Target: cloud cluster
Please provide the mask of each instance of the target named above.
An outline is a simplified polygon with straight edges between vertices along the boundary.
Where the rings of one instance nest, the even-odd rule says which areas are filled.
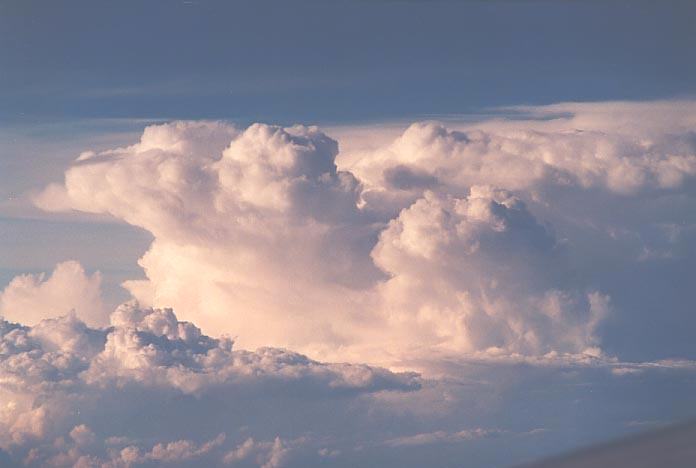
[[[180,435],[186,426],[186,407],[202,405],[215,412],[214,400],[238,413],[252,399],[287,398],[328,400],[384,391],[407,392],[417,390],[420,384],[416,374],[398,374],[364,365],[324,364],[286,350],[264,348],[254,352],[234,349],[229,338],[214,339],[204,335],[194,324],[179,321],[170,309],[142,309],[134,304],[124,304],[111,315],[111,325],[106,328],[90,328],[73,315],[44,320],[31,327],[5,321],[0,321],[0,448],[19,460],[26,459],[32,464],[77,465],[94,466],[84,455],[98,456],[117,466],[157,461],[180,461],[202,457],[224,443],[224,435],[199,444],[188,439],[158,442],[149,449],[129,443],[127,436],[134,437],[133,421],[153,416],[156,427],[139,428],[159,440],[167,432],[160,427],[161,411],[168,409],[172,435]],[[251,442],[252,446],[219,457],[243,460],[252,454],[259,459],[266,457],[265,466],[278,466],[274,460],[284,457],[285,445],[279,440],[273,443]],[[235,429],[235,425],[226,423],[225,430]]]
[[[68,207],[84,211],[107,213],[152,232],[156,240],[141,261],[149,280],[129,282],[126,286],[141,303],[176,307],[207,328],[236,333],[240,341],[249,346],[305,344],[312,339],[326,342],[338,333],[330,324],[317,321],[314,312],[324,308],[352,314],[350,305],[335,306],[333,298],[381,274],[370,262],[371,221],[357,207],[360,185],[350,173],[336,170],[337,143],[313,127],[282,128],[258,124],[241,131],[222,123],[179,122],[147,128],[138,144],[100,154],[84,154],[66,174],[65,187],[52,186],[37,199],[40,206],[52,209]]]
[[[696,122],[693,101],[568,103],[510,108],[513,118],[500,118],[466,123],[454,120],[445,125],[438,122],[419,122],[406,127],[402,133],[373,147],[363,143],[342,156],[361,180],[377,187],[408,188],[407,177],[420,175],[420,183],[441,184],[457,187],[479,184],[491,184],[511,190],[527,190],[547,185],[592,187],[626,195],[642,190],[657,188],[676,188],[695,175],[693,133]]]
[[[101,277],[72,261],[58,264],[51,275],[18,275],[0,294],[0,464],[11,466],[313,466],[328,462],[337,466],[420,466],[465,459],[478,466],[498,466],[563,448],[583,434],[606,437],[624,432],[630,420],[673,420],[694,403],[691,273],[696,256],[696,148],[694,103],[564,104],[515,110],[515,119],[346,128],[323,132],[314,127],[255,124],[243,129],[223,122],[177,122],[148,126],[134,145],[100,152],[83,152],[66,171],[64,182],[47,187],[34,200],[42,209],[105,214],[150,232],[155,240],[139,261],[146,277],[123,284],[134,298],[108,314],[100,294]]]
[[[44,209],[105,213],[151,232],[155,240],[140,260],[147,279],[125,282],[125,286],[142,305],[173,308],[210,334],[229,333],[246,348],[269,345],[293,348],[316,358],[392,364],[441,352],[454,356],[601,356],[603,319],[628,303],[625,289],[597,279],[608,269],[630,272],[633,264],[672,258],[691,239],[691,222],[683,218],[693,204],[689,189],[696,173],[696,147],[692,131],[693,116],[684,106],[662,103],[634,107],[608,104],[522,109],[527,119],[496,120],[465,124],[415,123],[390,139],[373,130],[350,141],[350,131],[342,131],[347,150],[315,127],[280,127],[258,124],[242,129],[220,122],[175,122],[147,127],[138,143],[128,147],[81,155],[66,172],[64,183],[49,186],[35,200]],[[657,109],[648,121],[637,122],[629,114]],[[624,272],[624,284],[634,281]]]

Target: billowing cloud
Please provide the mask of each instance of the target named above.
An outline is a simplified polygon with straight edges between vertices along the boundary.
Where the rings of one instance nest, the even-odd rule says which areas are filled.
[[[544,354],[555,353],[600,353],[596,327],[609,308],[610,296],[588,284],[564,282],[572,253],[563,218],[559,237],[540,190],[551,186],[553,190],[606,188],[608,197],[624,196],[642,187],[675,188],[692,175],[692,158],[684,148],[666,153],[653,144],[635,142],[627,136],[592,133],[451,131],[437,124],[415,124],[384,148],[373,149],[345,172],[336,167],[337,143],[314,127],[283,128],[257,124],[243,130],[218,122],[179,122],[148,127],[137,144],[97,154],[85,152],[66,173],[64,186],[50,186],[36,201],[43,208],[107,213],[150,231],[156,239],[140,261],[148,279],[127,282],[125,286],[143,305],[174,307],[209,331],[232,333],[243,346],[283,345],[318,356],[384,362],[414,350],[433,347],[451,352]]]
[[[0,294],[0,316],[7,320],[29,325],[33,325],[44,319],[62,316],[69,313],[73,313],[84,322],[94,326],[105,325],[108,321],[108,313],[101,299],[101,277],[99,271],[89,276],[80,264],[74,261],[67,261],[57,265],[50,277],[43,274],[28,274],[15,277]]]
[[[200,414],[200,425],[222,405],[234,414],[243,414],[251,400],[338,400],[383,391],[410,392],[420,388],[418,376],[411,373],[398,374],[364,365],[324,364],[286,350],[263,348],[254,352],[234,349],[230,338],[214,339],[204,335],[191,323],[178,321],[172,310],[143,309],[133,304],[124,304],[111,315],[111,325],[106,328],[90,328],[73,315],[44,320],[32,327],[0,321],[0,447],[18,459],[28,459],[33,464],[72,465],[84,457],[85,466],[92,466],[90,455],[119,466],[156,461],[183,461],[206,456],[224,442],[225,435],[217,435],[210,441],[193,442],[189,439],[162,440],[166,433],[180,437],[187,431],[187,408],[205,407],[208,415]],[[253,450],[241,448],[233,455],[219,451],[219,460],[246,459],[246,451],[253,451],[265,466],[276,466],[289,448],[278,439],[268,443],[254,442]],[[248,415],[237,424],[224,421],[223,428],[228,431],[241,429]],[[140,425],[134,433],[131,423],[153,417],[155,426]],[[163,415],[159,411],[169,411],[170,430],[162,430]],[[162,441],[147,449],[142,443],[153,439]],[[136,436],[139,430],[142,434],[135,445],[127,438]]]
[[[415,346],[471,353],[483,351],[495,354],[502,353],[542,354],[558,352],[598,354],[594,329],[608,311],[608,300],[598,292],[590,292],[583,298],[575,293],[554,289],[553,271],[558,241],[529,212],[521,201],[508,192],[474,185],[467,198],[442,197],[430,192],[399,214],[382,233],[372,255],[376,264],[390,274],[390,279],[380,285],[381,309],[388,312],[390,330],[403,330],[402,336],[411,336]]]
[[[511,190],[531,191],[550,186],[593,188],[626,195],[644,190],[677,188],[696,175],[693,133],[695,119],[693,101],[649,103],[610,102],[604,103],[564,103],[546,106],[512,108],[520,114],[513,119],[495,119],[465,124],[453,122],[453,129],[437,122],[419,122],[406,127],[402,134],[376,147],[363,143],[340,157],[358,178],[372,188],[383,190],[405,190],[423,185],[444,184],[452,190],[473,185],[487,184]]]
[[[452,456],[463,457],[483,451],[492,463],[501,464],[500,449],[491,450],[490,441],[507,444],[510,454],[542,453],[523,441],[546,433],[546,428],[559,423],[556,411],[567,410],[568,399],[604,401],[616,392],[615,410],[647,419],[655,408],[634,406],[623,397],[628,389],[651,396],[656,385],[666,384],[659,374],[678,373],[686,380],[682,391],[672,396],[680,402],[692,397],[694,386],[692,361],[629,363],[586,352],[577,357],[575,339],[553,345],[570,351],[557,357],[522,348],[512,339],[508,351],[463,354],[465,359],[438,356],[438,344],[430,344],[429,366],[443,378],[425,378],[411,372],[397,372],[363,364],[325,363],[285,349],[263,347],[253,351],[241,349],[230,337],[208,337],[193,323],[179,320],[173,310],[143,307],[132,301],[116,308],[105,327],[89,327],[74,314],[45,319],[32,326],[1,320],[0,330],[0,460],[5,465],[111,467],[168,466],[223,466],[290,467],[316,466],[327,462],[341,466],[360,466],[373,459],[390,466],[421,466],[415,451],[439,464]],[[411,228],[408,210],[383,232],[374,256],[383,268],[414,276],[417,268],[437,270],[426,261],[434,261],[461,242],[468,243],[467,228],[486,230],[479,245],[468,245],[463,259],[452,258],[454,264],[466,262],[467,256],[484,255],[489,243],[521,242],[506,236],[519,219],[530,221],[523,205],[506,193],[479,188],[465,200],[424,198],[423,203],[434,203],[454,221],[446,236],[441,229],[431,232],[438,242],[413,245],[396,235]],[[553,303],[549,317],[522,317],[523,323],[542,322],[523,335],[545,332],[560,337],[578,325],[552,322],[560,305]],[[577,424],[594,424],[600,407],[591,402],[578,409]],[[531,249],[548,249],[555,245],[539,225],[530,231],[532,238],[545,237],[544,243],[523,243]],[[521,425],[521,414],[534,411],[532,420]],[[426,262],[411,271],[412,255]],[[495,322],[490,328],[505,330],[511,325]],[[437,323],[422,321],[424,331]],[[502,312],[495,320],[513,320]],[[394,251],[387,256],[387,240]],[[507,213],[495,203],[518,213]],[[538,388],[545,388],[541,403]],[[609,424],[608,433],[619,430]]]
[[[105,212],[151,231],[156,241],[141,261],[149,279],[126,283],[126,287],[144,304],[173,306],[209,329],[235,333],[240,342],[254,347],[269,344],[294,346],[341,341],[346,331],[332,327],[338,317],[349,323],[351,315],[360,315],[358,307],[350,302],[356,288],[368,285],[381,275],[368,256],[374,236],[373,221],[357,207],[361,184],[349,173],[336,170],[337,143],[314,128],[296,127],[286,129],[259,124],[242,131],[221,123],[177,123],[148,127],[139,143],[130,147],[81,157],[66,175],[65,187],[52,187],[37,200],[44,208],[61,208],[67,203],[71,208],[93,212]],[[317,310],[332,310],[326,321],[317,320]],[[346,297],[348,301],[335,302],[335,297]]]
[[[281,127],[258,124],[243,129],[222,122],[175,122],[147,127],[136,144],[98,153],[84,152],[66,172],[64,183],[50,186],[35,199],[44,209],[105,213],[151,232],[155,241],[139,261],[147,278],[124,283],[135,299],[145,306],[170,307],[211,335],[230,333],[241,346],[253,348],[270,345],[290,348],[316,358],[392,365],[428,360],[435,354],[449,357],[582,360],[607,356],[602,338],[613,331],[603,325],[620,319],[633,328],[643,323],[627,314],[649,314],[634,304],[627,283],[666,292],[665,275],[652,272],[656,262],[680,272],[685,266],[694,229],[692,184],[696,171],[696,145],[693,136],[693,114],[687,104],[666,103],[561,105],[516,110],[522,118],[446,124],[427,122],[411,124],[400,133],[394,128],[358,130],[353,141],[349,129],[339,130],[344,146],[315,127]],[[639,122],[630,116],[638,112],[650,113]],[[671,355],[654,355],[638,359],[665,359]]]

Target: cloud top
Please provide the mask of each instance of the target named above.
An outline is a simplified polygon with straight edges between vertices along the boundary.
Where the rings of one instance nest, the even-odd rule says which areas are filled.
[[[26,274],[15,277],[0,294],[0,316],[8,320],[30,325],[36,324],[43,319],[62,316],[72,312],[83,321],[93,326],[101,326],[108,323],[108,313],[101,299],[101,276],[99,272],[89,275],[79,263],[74,261],[67,261],[58,264],[50,276],[43,274]]]

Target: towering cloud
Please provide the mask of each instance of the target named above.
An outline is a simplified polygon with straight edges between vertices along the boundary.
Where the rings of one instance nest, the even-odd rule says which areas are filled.
[[[474,185],[466,198],[441,197],[430,192],[399,214],[382,233],[372,254],[376,264],[390,274],[390,279],[380,286],[381,308],[388,312],[389,328],[409,336],[414,345],[472,353],[483,351],[498,353],[546,354],[555,351],[573,353],[597,353],[594,328],[607,310],[607,299],[595,291],[582,298],[576,293],[554,289],[553,271],[557,245],[556,240],[527,210],[524,204],[508,192]]]
[[[84,153],[65,174],[65,184],[49,186],[36,200],[42,208],[107,213],[151,232],[155,240],[140,262],[148,278],[124,284],[134,297],[147,306],[174,307],[186,319],[197,321],[208,333],[231,332],[242,346],[282,345],[319,357],[391,364],[415,353],[426,356],[435,350],[456,355],[601,355],[601,321],[622,302],[621,292],[597,281],[597,265],[610,261],[626,270],[636,262],[668,256],[680,243],[682,214],[659,209],[671,197],[680,197],[683,210],[692,204],[689,183],[696,173],[696,151],[688,129],[691,115],[678,105],[659,103],[638,109],[663,109],[648,123],[618,118],[636,109],[610,105],[526,109],[541,120],[490,121],[449,129],[437,123],[416,123],[387,144],[349,144],[350,151],[339,154],[338,143],[314,127],[283,128],[259,124],[241,130],[220,122],[175,122],[146,128],[138,144],[99,153]]]
[[[194,324],[179,321],[171,310],[140,308],[134,304],[124,304],[111,315],[111,327],[91,329],[73,315],[44,320],[31,327],[0,320],[0,449],[32,464],[64,466],[72,464],[126,466],[150,462],[181,462],[208,456],[214,450],[219,462],[241,460],[253,455],[268,464],[290,449],[280,440],[266,442],[241,439],[239,448],[229,447],[227,456],[220,447],[226,439],[224,433],[200,444],[187,439],[166,440],[167,436],[180,437],[190,428],[205,434],[222,423],[221,430],[236,431],[254,420],[255,399],[277,412],[275,400],[331,401],[384,391],[409,392],[420,388],[418,376],[411,373],[396,374],[383,369],[359,365],[320,363],[286,350],[265,348],[253,352],[234,349],[230,338],[214,339],[204,335]],[[239,418],[237,422],[210,420],[215,413],[222,410]],[[162,428],[162,412],[167,413],[169,429]],[[149,448],[142,445],[149,440],[165,440]]]
[[[141,261],[149,280],[127,283],[127,287],[142,303],[176,307],[209,328],[236,333],[241,342],[254,346],[269,344],[294,345],[332,342],[344,333],[331,324],[356,312],[357,307],[344,301],[336,303],[335,297],[350,297],[354,288],[367,285],[380,275],[369,259],[370,242],[375,234],[368,217],[357,208],[361,184],[349,173],[338,171],[334,163],[338,144],[314,128],[296,127],[286,129],[257,124],[241,132],[222,123],[178,123],[147,128],[139,144],[102,154],[83,156],[66,174],[65,188],[52,187],[38,200],[41,206],[58,209],[64,205],[91,212],[106,212],[153,232],[156,241]],[[326,320],[317,320],[318,310],[326,310]]]
[[[383,459],[397,466],[422,465],[423,459],[442,460],[442,449],[465,456],[468,447],[491,448],[491,438],[503,438],[513,452],[546,432],[555,451],[562,440],[576,440],[558,422],[557,412],[564,411],[588,433],[619,431],[632,421],[675,417],[675,404],[654,400],[655,389],[672,383],[667,373],[684,375],[684,388],[673,397],[684,403],[692,401],[694,362],[679,352],[679,330],[672,330],[670,344],[653,353],[634,343],[655,327],[692,323],[683,308],[692,303],[686,280],[696,258],[695,113],[682,103],[609,103],[516,109],[524,118],[464,123],[416,123],[400,129],[338,129],[342,145],[315,127],[254,125],[242,129],[222,122],[178,122],[149,126],[133,146],[82,154],[66,172],[64,183],[48,186],[35,200],[43,209],[107,214],[152,233],[154,240],[140,260],[146,277],[123,284],[134,298],[107,315],[99,295],[100,278],[73,262],[59,263],[52,275],[21,275],[0,294],[0,462],[63,466],[144,466],[162,464],[265,466],[312,466],[325,461],[352,467]],[[483,465],[502,464],[494,448]],[[629,389],[641,397],[630,401],[623,397]]]

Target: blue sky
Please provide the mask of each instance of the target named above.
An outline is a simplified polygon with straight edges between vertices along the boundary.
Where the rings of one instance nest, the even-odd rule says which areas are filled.
[[[562,101],[642,100],[694,94],[694,7],[692,2],[504,1],[210,2],[120,2],[107,5],[90,2],[71,2],[51,5],[31,2],[5,2],[3,6],[0,90],[3,100],[2,121],[28,124],[83,118],[217,118],[285,122],[337,122],[474,112],[493,106],[549,103]]]
[[[695,275],[696,245],[696,3],[689,1],[224,1],[137,1],[0,2],[0,320],[0,397],[12,402],[0,414],[0,462],[65,465],[94,463],[262,466],[442,466],[505,467],[696,417]]]

